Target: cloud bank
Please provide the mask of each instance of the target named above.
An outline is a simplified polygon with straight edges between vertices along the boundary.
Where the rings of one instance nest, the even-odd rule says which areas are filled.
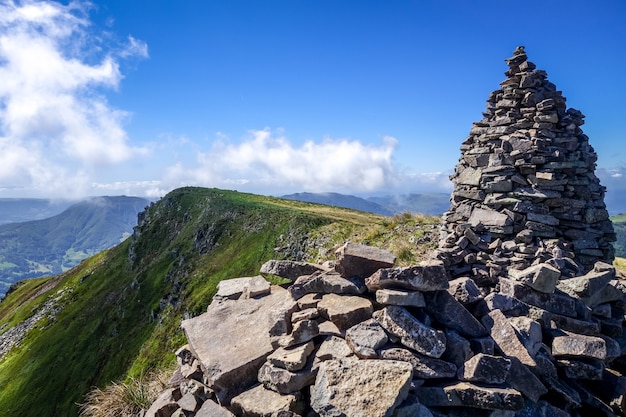
[[[0,114],[0,188],[26,188],[44,190],[49,194],[69,195],[79,193],[89,186],[89,177],[91,169],[120,163],[143,151],[130,145],[123,124],[127,114],[123,111],[111,107],[102,93],[106,89],[116,89],[122,78],[119,66],[120,59],[133,57],[147,57],[147,46],[143,42],[131,37],[120,45],[106,45],[92,34],[88,14],[88,4],[73,2],[67,5],[49,1],[0,1]]]

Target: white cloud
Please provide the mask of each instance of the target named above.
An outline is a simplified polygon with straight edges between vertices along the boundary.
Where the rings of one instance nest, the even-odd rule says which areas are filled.
[[[122,78],[118,59],[132,56],[147,57],[147,45],[131,36],[122,46],[97,44],[99,36],[92,36],[88,13],[88,3],[73,2],[68,5],[50,1],[22,1],[0,0],[0,101],[0,186],[21,186],[65,192],[79,193],[78,189],[87,186],[91,167],[118,164],[144,151],[130,146],[123,124],[127,114],[110,106],[99,90],[117,88]]]
[[[393,137],[385,137],[379,146],[366,145],[356,140],[326,138],[319,142],[309,140],[299,146],[292,144],[285,136],[267,129],[250,131],[247,137],[239,143],[229,143],[222,133],[209,151],[197,153],[197,166],[190,167],[179,163],[169,167],[166,181],[175,184],[189,183],[209,186],[254,189],[270,193],[274,190],[324,191],[373,191],[392,184],[394,180],[394,172],[392,164],[392,155],[397,142]]]

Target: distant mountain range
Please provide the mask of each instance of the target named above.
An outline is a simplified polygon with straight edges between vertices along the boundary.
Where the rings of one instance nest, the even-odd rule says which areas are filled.
[[[49,199],[21,198],[0,198],[0,224],[15,223],[45,219],[58,214],[77,202],[73,200]]]
[[[449,194],[443,193],[411,194],[401,194],[364,198],[336,193],[304,193],[287,194],[281,197],[286,199],[314,203],[347,208],[389,216],[395,214],[404,212],[419,213],[430,215],[441,215],[450,208]]]
[[[4,224],[0,225],[0,299],[14,282],[26,278],[58,274],[71,268],[87,257],[118,244],[131,233],[137,222],[137,214],[151,202],[143,198],[120,196],[118,197],[97,197],[73,204],[60,213],[46,219]],[[43,200],[29,200],[14,201],[7,203],[5,199],[0,204],[0,211],[8,213],[8,217],[16,218],[18,209],[24,210],[23,216],[31,215],[37,217],[58,208],[58,205],[52,205]]]

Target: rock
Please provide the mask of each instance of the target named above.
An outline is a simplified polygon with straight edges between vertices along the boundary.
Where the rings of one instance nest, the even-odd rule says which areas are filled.
[[[476,302],[482,297],[480,291],[473,280],[467,277],[460,277],[449,282],[449,286],[448,291],[458,302],[464,305]]]
[[[474,338],[483,336],[487,334],[486,330],[476,318],[460,303],[451,295],[446,291],[424,293],[426,304],[426,309],[431,316],[448,328],[454,329],[463,335]]]
[[[516,411],[521,410],[524,406],[524,401],[522,395],[517,391],[512,389],[492,387],[483,387],[467,382],[457,382],[459,383],[450,384],[439,387],[418,387],[417,394],[420,402],[428,407],[465,407],[490,410],[507,410]]]
[[[402,307],[394,306],[388,306],[374,313],[373,316],[387,332],[399,338],[401,343],[405,346],[427,356],[438,358],[444,353],[446,346],[446,339],[444,333],[427,326],[419,321],[406,310]]]
[[[311,407],[321,416],[349,416],[392,417],[394,410],[408,397],[412,376],[412,366],[406,362],[372,359],[374,360],[342,361],[334,360],[323,362],[320,366],[315,383],[311,388]]]
[[[336,336],[329,336],[322,343],[315,355],[317,362],[342,359],[354,356],[353,352],[344,339]]]
[[[197,399],[195,395],[191,393],[187,393],[180,398],[177,402],[179,408],[185,411],[190,412],[194,412],[198,410],[201,406],[201,402]]]
[[[510,357],[510,365],[508,374],[505,382],[510,387],[519,391],[526,397],[532,401],[537,403],[538,399],[549,391],[546,388],[530,369],[524,365],[516,357]]]
[[[575,299],[559,293],[550,294],[537,291],[528,286],[520,284],[512,280],[500,278],[500,288],[501,294],[506,295],[526,303],[554,313],[571,317],[576,317],[577,315]]]
[[[340,273],[342,277],[350,278],[355,276],[364,279],[379,269],[392,267],[395,262],[395,255],[387,251],[369,246],[348,242],[336,251],[336,262],[335,267],[336,271]]]
[[[365,321],[357,324],[349,328],[346,332],[346,337],[345,339],[348,345],[359,358],[366,359],[373,359],[378,358],[377,350],[386,344],[388,340],[387,335],[379,323],[372,319]]]
[[[327,270],[320,265],[303,262],[287,260],[271,260],[266,262],[261,266],[260,271],[261,274],[267,274],[274,275],[294,281],[301,276],[310,275],[319,272],[324,272]]]
[[[458,369],[470,358],[474,355],[470,342],[455,331],[454,330],[446,329],[445,333],[446,339],[446,349],[441,359],[454,364]]]
[[[212,303],[205,314],[183,321],[181,325],[195,356],[200,360],[209,387],[213,389],[222,404],[228,404],[231,398],[256,381],[259,368],[273,350],[270,338],[270,330],[277,324],[271,319],[273,311],[288,310],[295,304],[287,291],[279,287],[272,287],[271,294],[257,299],[235,300],[227,300]]]
[[[420,403],[417,397],[413,395],[409,395],[405,401],[396,408],[393,417],[433,417],[433,415],[429,409]]]
[[[279,367],[269,362],[267,362],[261,366],[258,375],[258,381],[266,388],[277,392],[281,394],[288,394],[294,392],[299,391],[305,387],[312,384],[315,379],[315,373],[311,368],[307,368],[297,371],[290,371]]]
[[[598,381],[602,379],[605,366],[604,361],[589,359],[584,360],[566,359],[557,359],[557,364],[562,369],[564,374],[567,378],[576,379],[591,380]]]
[[[335,294],[325,294],[322,299],[318,304],[318,308],[322,316],[333,322],[340,330],[344,330],[362,321],[364,321],[372,317],[373,307],[371,302],[366,298],[354,296],[343,296]]]
[[[511,363],[509,359],[485,354],[479,353],[466,361],[458,371],[458,376],[461,381],[481,382],[491,384],[501,384],[506,381]]]
[[[269,355],[267,359],[272,365],[291,371],[297,371],[302,369],[306,364],[308,358],[315,348],[314,342],[310,341],[309,342],[288,348],[280,348]]]
[[[606,343],[604,339],[597,337],[572,334],[565,336],[558,336],[553,339],[552,344],[552,354],[556,357],[578,357],[602,360],[606,359]]]
[[[448,289],[449,285],[448,282],[449,276],[442,261],[430,260],[421,262],[417,265],[408,267],[379,269],[367,278],[365,282],[370,291],[386,288],[403,289],[418,291],[435,291]]]
[[[314,320],[302,320],[295,323],[291,334],[280,339],[279,345],[285,348],[305,343],[319,335],[319,324]]]
[[[258,385],[238,395],[231,400],[232,408],[236,415],[240,415],[248,417],[271,417],[273,413],[283,411],[299,411],[302,407],[299,396],[293,394],[281,395],[271,390],[265,389],[262,385]]]
[[[529,286],[537,291],[544,293],[553,293],[556,287],[556,285],[562,273],[557,269],[547,264],[538,264],[520,271],[520,270],[509,269],[509,277],[514,280]]]
[[[176,401],[173,395],[174,391],[173,387],[162,392],[159,396],[148,409],[145,413],[143,417],[171,417],[180,407]]]
[[[557,286],[562,291],[576,298],[587,298],[592,297],[604,289],[615,277],[615,269],[611,267],[603,269],[599,271],[592,271],[583,276],[565,279],[560,281]],[[598,263],[595,265],[602,264],[603,263]]]
[[[508,319],[509,323],[513,326],[517,333],[517,334],[531,356],[533,356],[538,352],[542,345],[543,338],[541,326],[539,323],[525,316],[520,316],[518,317],[512,317]]]
[[[500,310],[495,310],[483,317],[483,324],[489,331],[496,345],[501,352],[508,357],[516,357],[525,365],[532,367],[536,366],[535,361],[526,348],[517,337],[515,330],[504,315]]]
[[[424,297],[422,293],[417,291],[409,291],[390,289],[381,289],[376,291],[376,301],[383,306],[392,305],[410,307],[425,307],[425,302]]]
[[[300,276],[289,288],[293,298],[297,300],[310,293],[352,295],[358,295],[366,292],[366,287],[356,279],[347,279],[342,277],[334,271],[329,272],[318,273],[308,276]]]
[[[222,407],[213,401],[209,400],[203,403],[201,408],[196,412],[195,417],[237,417],[226,409]]]
[[[388,348],[380,351],[380,359],[396,360],[410,363],[413,367],[413,379],[429,379],[452,378],[456,376],[457,370],[457,366],[452,363],[439,359],[429,357],[412,352],[406,349],[398,348]]]
[[[263,277],[259,275],[260,276],[229,279],[220,281],[217,287],[216,299],[236,299],[243,298],[243,299],[256,297],[262,295],[270,294],[270,283],[266,281]]]

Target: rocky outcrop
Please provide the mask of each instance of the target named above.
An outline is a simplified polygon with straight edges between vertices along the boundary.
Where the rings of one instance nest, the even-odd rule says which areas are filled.
[[[388,416],[626,416],[626,335],[623,328],[626,309],[626,283],[611,265],[613,232],[604,208],[602,188],[594,174],[595,154],[581,130],[582,113],[565,107],[565,99],[519,48],[508,61],[507,79],[490,97],[484,119],[475,124],[462,147],[462,157],[452,178],[455,184],[451,207],[444,217],[441,243],[428,260],[408,267],[394,267],[395,257],[386,251],[350,243],[337,250],[334,272],[320,266],[295,279],[293,272],[304,265],[270,262],[263,271],[293,280],[287,290],[275,286],[254,295],[249,288],[267,288],[259,276],[220,283],[220,290],[205,314],[182,322],[190,345],[178,352],[180,367],[169,394],[145,416],[200,415],[202,409],[212,409],[216,415],[257,416]],[[197,387],[194,402],[187,396],[190,384]]]

